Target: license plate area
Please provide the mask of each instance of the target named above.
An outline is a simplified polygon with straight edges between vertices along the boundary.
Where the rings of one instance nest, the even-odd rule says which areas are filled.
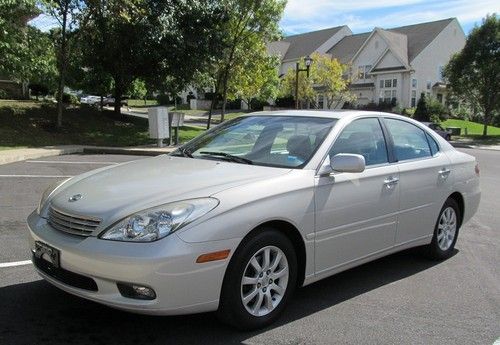
[[[40,241],[36,241],[35,244],[34,256],[39,259],[43,259],[49,263],[54,267],[59,268],[60,266],[60,251],[57,249],[47,244]]]

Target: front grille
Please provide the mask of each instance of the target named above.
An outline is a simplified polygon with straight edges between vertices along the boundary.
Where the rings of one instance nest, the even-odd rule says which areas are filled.
[[[72,215],[65,212],[60,211],[56,209],[51,205],[49,208],[49,215],[48,222],[54,229],[71,234],[81,236],[89,236],[96,230],[100,223],[100,219],[89,217]]]
[[[67,285],[81,289],[92,291],[99,291],[96,283],[92,278],[81,275],[64,269],[59,267],[56,267],[41,258],[38,258],[33,255],[32,260],[35,266],[46,274],[55,279]]]

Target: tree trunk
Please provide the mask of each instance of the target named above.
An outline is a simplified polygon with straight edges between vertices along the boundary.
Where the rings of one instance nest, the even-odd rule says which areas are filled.
[[[483,137],[486,137],[487,135],[487,128],[489,123],[490,113],[489,111],[485,111],[484,116],[484,118]]]
[[[227,92],[228,76],[228,72],[226,72],[223,81],[222,105],[221,112],[221,118],[220,123],[224,122],[224,119],[227,101]]]
[[[63,97],[64,87],[66,68],[66,44],[67,46],[66,37],[66,30],[68,11],[68,5],[66,5],[62,12],[63,13],[62,24],[60,55],[59,68],[58,89],[57,110],[57,127],[60,128],[62,127],[63,103]]]
[[[121,83],[116,80],[119,78],[116,78],[115,81],[114,104],[114,112],[116,115],[120,115],[121,113],[121,101],[123,90]]]

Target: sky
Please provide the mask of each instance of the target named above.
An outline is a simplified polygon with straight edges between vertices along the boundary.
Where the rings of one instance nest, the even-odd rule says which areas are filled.
[[[375,27],[389,28],[449,18],[457,17],[467,35],[475,24],[480,24],[483,17],[490,12],[500,14],[500,0],[374,0],[288,0],[283,18],[279,24],[285,35],[290,35],[342,25],[348,25],[354,33],[370,31]],[[45,16],[40,16],[31,21],[31,24],[45,31],[56,25],[53,19]]]
[[[342,25],[348,25],[354,33],[370,31],[375,27],[389,28],[455,17],[457,17],[467,35],[475,24],[481,24],[481,19],[489,13],[495,13],[500,14],[500,0],[440,0],[436,1],[424,0],[288,0],[283,18],[280,25],[285,35],[290,35]]]

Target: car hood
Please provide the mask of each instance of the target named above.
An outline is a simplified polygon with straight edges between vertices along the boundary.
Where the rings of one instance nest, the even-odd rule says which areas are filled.
[[[73,178],[61,186],[51,198],[50,203],[60,211],[74,215],[78,215],[102,219],[100,230],[135,212],[148,208],[180,200],[210,196],[221,191],[258,180],[270,178],[288,173],[290,169],[274,168],[203,159],[194,159],[164,155],[152,158],[138,160],[96,170]],[[81,199],[72,202],[68,199],[77,194],[82,194]]]

